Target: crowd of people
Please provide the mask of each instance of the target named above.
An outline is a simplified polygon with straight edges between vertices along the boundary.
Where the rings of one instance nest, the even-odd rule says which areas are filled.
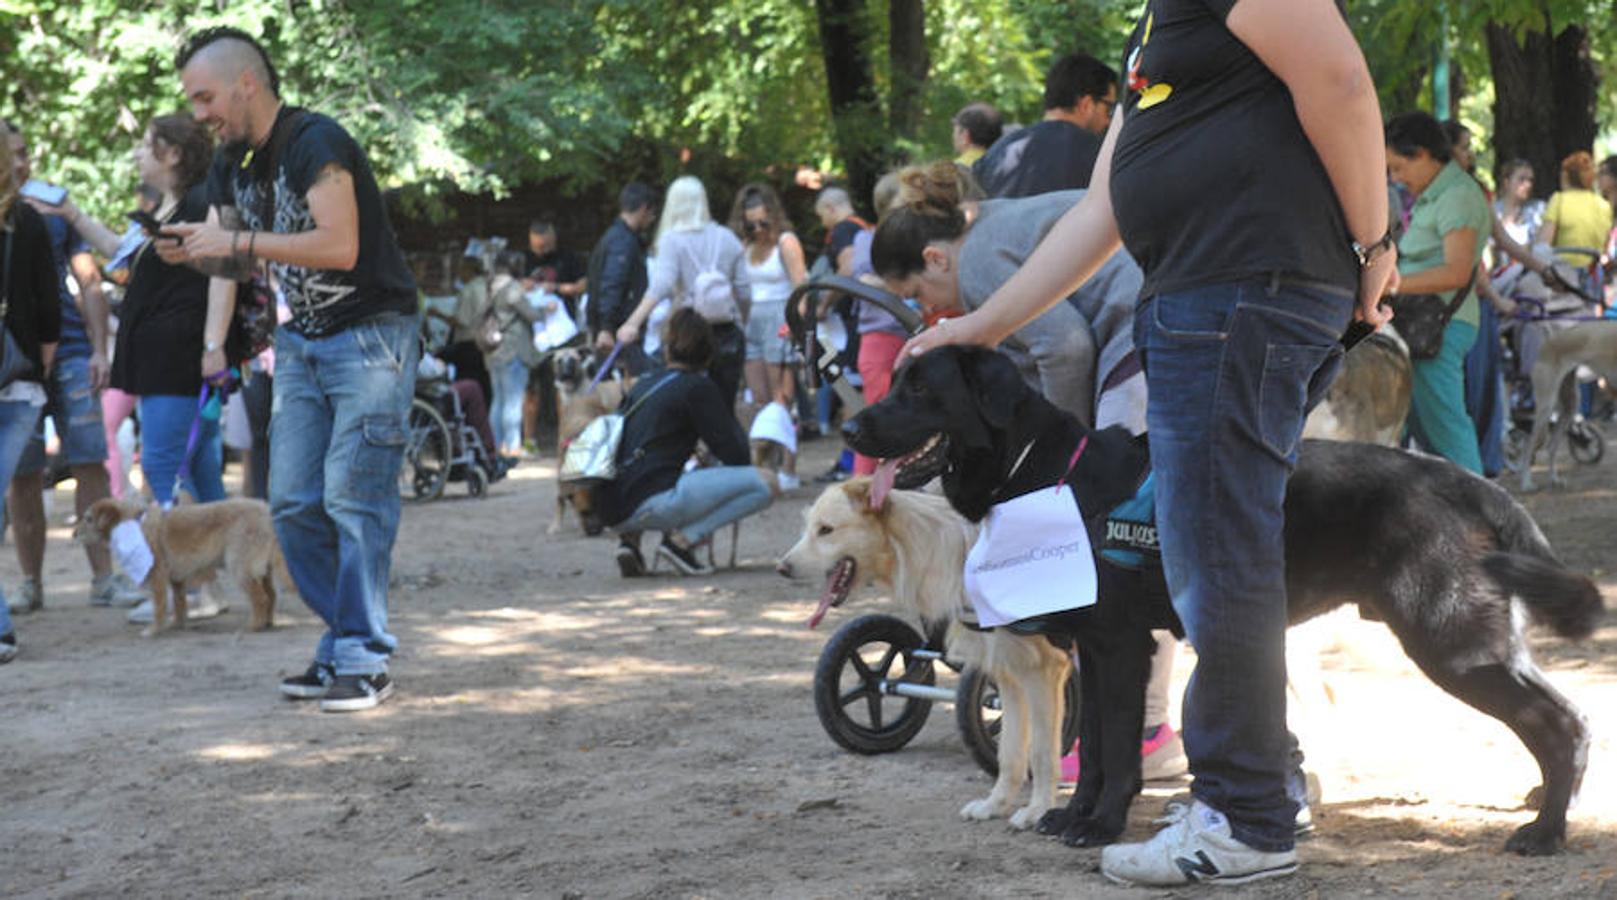
[[[988,103],[970,103],[952,117],[955,159],[893,170],[866,199],[826,186],[813,206],[825,240],[811,253],[771,184],[749,183],[735,193],[722,223],[700,178],[623,186],[616,215],[587,258],[559,249],[553,222],[533,222],[527,247],[465,271],[442,357],[495,480],[521,455],[532,373],[546,364],[532,337],[549,296],[578,324],[598,363],[630,378],[613,478],[594,487],[594,510],[618,536],[613,558],[624,577],[645,576],[644,533],[659,533],[655,556],[686,576],[710,572],[699,551],[720,531],[799,487],[796,440],[833,431],[837,391],[809,374],[800,319],[818,319],[866,403],[881,399],[903,359],[950,342],[1001,347],[1035,389],[1086,424],[1151,434],[1162,551],[1175,606],[1201,662],[1186,696],[1182,737],[1166,720],[1174,641],[1159,637],[1141,746],[1148,778],[1191,771],[1195,805],[1150,842],[1107,848],[1101,870],[1118,882],[1173,885],[1190,877],[1176,861],[1198,853],[1215,878],[1239,880],[1295,870],[1294,834],[1307,801],[1285,715],[1283,498],[1306,414],[1336,372],[1349,323],[1382,326],[1396,297],[1433,294],[1452,308],[1434,352],[1415,360],[1409,440],[1480,475],[1501,469],[1500,323],[1516,311],[1501,279],[1514,267],[1544,274],[1557,258],[1575,264],[1593,290],[1611,250],[1617,161],[1572,153],[1547,204],[1534,199],[1531,165],[1505,163],[1497,199],[1477,180],[1469,132],[1420,112],[1383,119],[1361,53],[1339,16],[1302,21],[1276,8],[1164,0],[1162,13],[1136,30],[1118,69],[1083,53],[1060,57],[1047,71],[1041,121],[1014,128]],[[271,59],[248,34],[217,28],[193,37],[176,63],[192,112],[153,118],[134,151],[152,223],[119,233],[63,199],[18,198],[32,171],[22,130],[7,123],[0,159],[5,346],[24,360],[0,389],[0,471],[24,577],[9,609],[35,611],[44,603],[41,417],[51,415],[83,509],[122,482],[110,436],[134,399],[146,491],[164,508],[183,490],[199,503],[222,498],[221,403],[232,378],[251,427],[249,492],[267,497],[299,593],[328,626],[305,673],[282,681],[281,692],[338,711],[371,708],[392,693],[386,583],[400,511],[397,482],[420,346],[419,301],[364,152],[333,119],[283,104]],[[279,292],[281,324],[272,350],[235,358],[226,354],[235,305],[256,280]],[[886,308],[829,291],[788,302],[811,273],[835,273],[876,284],[913,306],[929,327],[913,335]],[[128,605],[141,595],[101,551],[88,551],[93,605]],[[124,272],[113,338],[96,253]],[[875,461],[858,458],[818,476],[824,482],[871,471]],[[0,662],[18,649],[9,614],[0,604]],[[781,462],[761,464],[749,442],[782,445]],[[1282,344],[1289,364],[1277,368],[1267,351]]]

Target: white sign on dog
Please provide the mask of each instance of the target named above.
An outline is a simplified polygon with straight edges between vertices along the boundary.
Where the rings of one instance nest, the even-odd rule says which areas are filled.
[[[1097,577],[1090,540],[1072,491],[1062,485],[1036,491],[993,506],[985,518],[977,540],[967,557],[964,576],[965,592],[982,627],[993,627],[1031,617],[1093,605],[1097,599]]]
[[[112,553],[124,573],[137,584],[144,583],[154,563],[154,557],[141,529],[139,522],[134,520],[127,520],[120,523],[111,530],[110,540]]]

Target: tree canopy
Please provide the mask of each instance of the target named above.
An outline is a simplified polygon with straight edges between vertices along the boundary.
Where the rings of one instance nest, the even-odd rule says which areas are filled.
[[[1043,68],[1055,55],[1081,49],[1116,64],[1136,9],[1105,0],[700,0],[548,0],[539,4],[500,0],[247,0],[198,5],[170,0],[0,0],[0,114],[21,124],[36,151],[41,175],[70,186],[93,209],[107,215],[125,207],[134,184],[130,150],[148,118],[183,106],[172,54],[186,33],[224,23],[261,35],[281,71],[287,99],[339,117],[369,150],[381,178],[422,209],[450,191],[501,195],[524,183],[551,181],[585,190],[636,177],[661,180],[686,169],[736,180],[803,167],[836,171],[949,153],[949,116],[968,101],[987,100],[1016,122],[1038,117]],[[1613,97],[1593,90],[1611,64],[1617,5],[1609,0],[1350,0],[1349,17],[1367,52],[1387,113],[1431,103],[1423,88],[1440,51],[1447,49],[1462,117],[1491,135],[1496,103],[1510,101],[1512,119],[1534,103],[1547,106],[1528,126],[1541,129],[1576,113],[1589,132],[1612,116]],[[1563,150],[1571,132],[1532,150],[1541,158]],[[1568,84],[1590,87],[1586,113]],[[841,98],[828,66],[854,90]],[[1588,71],[1556,74],[1581,57]]]

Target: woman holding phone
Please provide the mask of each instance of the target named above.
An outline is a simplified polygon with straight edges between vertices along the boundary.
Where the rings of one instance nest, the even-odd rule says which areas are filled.
[[[172,504],[178,475],[199,503],[224,499],[218,397],[201,403],[202,375],[196,362],[203,354],[203,333],[207,310],[208,277],[184,265],[169,265],[156,254],[153,243],[167,239],[160,230],[173,223],[205,221],[207,210],[204,181],[212,158],[213,142],[206,129],[186,113],[154,117],[133,154],[140,179],[162,193],[156,209],[148,215],[131,215],[147,236],[130,263],[131,276],[123,300],[111,376],[112,387],[137,397],[142,439],[141,467],[150,494],[163,505]],[[68,202],[61,212],[100,253],[114,255],[121,237]],[[189,462],[186,457],[194,425],[196,436]],[[194,605],[191,618],[199,617]]]

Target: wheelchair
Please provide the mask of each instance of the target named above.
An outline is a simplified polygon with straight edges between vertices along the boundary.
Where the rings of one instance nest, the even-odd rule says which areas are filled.
[[[406,428],[406,445],[398,483],[403,499],[424,502],[439,498],[450,481],[464,482],[470,496],[486,498],[493,464],[475,429],[467,422],[458,397],[447,377],[418,378]]]

